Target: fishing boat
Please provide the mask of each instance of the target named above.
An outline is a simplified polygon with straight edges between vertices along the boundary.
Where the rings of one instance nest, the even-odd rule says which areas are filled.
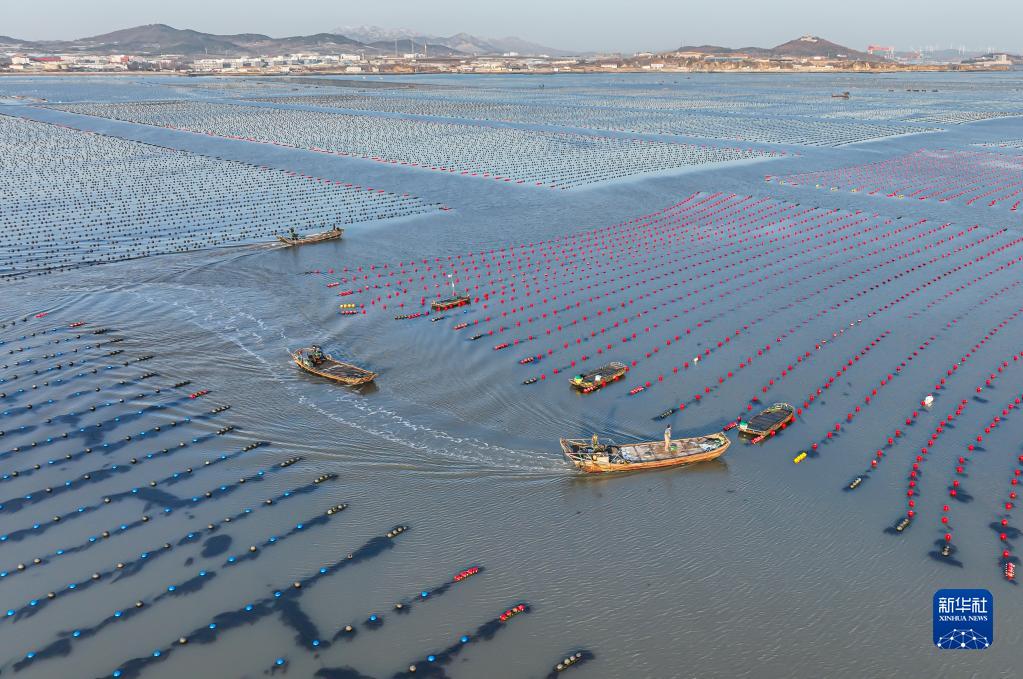
[[[433,301],[431,304],[431,310],[437,312],[445,311],[463,306],[468,306],[471,302],[471,296],[467,293],[463,294],[458,292],[456,289],[453,275],[449,273],[447,277],[451,287],[451,296]]]
[[[831,95],[832,98],[850,99],[850,95],[851,96],[849,91],[845,91],[843,92]]]
[[[570,379],[570,385],[585,395],[605,386],[609,383],[617,380],[623,377],[628,369],[624,363],[618,362],[611,362],[589,372],[576,375]]]
[[[319,242],[340,239],[344,232],[343,228],[335,227],[328,231],[301,237],[293,231],[291,237],[285,236],[277,235],[277,239],[282,243],[288,246],[293,246]]]
[[[456,295],[431,302],[431,310],[436,312],[445,311],[470,304],[471,300],[470,295]]]
[[[731,442],[722,431],[708,435],[671,440],[670,449],[666,449],[664,441],[649,441],[620,445],[611,442],[594,444],[594,440],[580,439],[561,439],[560,444],[565,455],[579,470],[589,473],[600,473],[628,471],[676,466],[713,460],[724,454]]]
[[[356,386],[372,382],[378,374],[356,366],[336,360],[331,356],[322,352],[318,346],[307,347],[290,353],[294,362],[305,371],[350,386]]]
[[[795,411],[792,405],[785,403],[775,403],[752,417],[741,420],[738,426],[740,434],[757,439],[761,439],[773,433],[794,420]]]

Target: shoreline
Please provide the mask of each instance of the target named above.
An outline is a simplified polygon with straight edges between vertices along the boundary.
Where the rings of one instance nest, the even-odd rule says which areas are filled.
[[[942,65],[925,65],[882,68],[774,69],[703,68],[699,69],[652,69],[634,68],[568,70],[547,69],[522,70],[496,70],[465,72],[441,70],[422,70],[403,72],[371,73],[353,73],[342,70],[322,70],[285,73],[272,71],[232,72],[214,71],[206,72],[186,71],[42,71],[34,72],[12,71],[0,71],[0,76],[28,77],[77,76],[109,76],[242,77],[265,77],[286,78],[320,76],[343,76],[355,80],[362,78],[451,75],[498,76],[514,75],[527,76],[618,74],[658,75],[665,74],[767,74],[771,75],[886,74],[933,72],[948,73],[996,73],[1013,72],[1020,69],[1008,67],[970,67],[957,64]]]

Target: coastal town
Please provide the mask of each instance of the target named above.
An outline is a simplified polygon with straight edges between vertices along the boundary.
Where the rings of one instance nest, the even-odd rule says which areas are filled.
[[[536,47],[527,51],[500,51],[499,47],[478,41],[469,44],[469,50],[452,48],[449,44],[409,39],[363,43],[343,35],[332,34],[280,39],[264,37],[255,43],[231,43],[205,33],[201,40],[183,41],[172,38],[176,33],[196,33],[162,26],[131,28],[117,33],[158,29],[163,41],[103,40],[103,36],[58,44],[30,43],[0,36],[0,72],[30,74],[69,73],[153,72],[187,74],[374,74],[459,73],[714,72],[850,72],[1010,70],[1023,59],[1011,54],[994,52],[969,55],[962,53],[898,52],[894,47],[871,45],[861,52],[814,36],[804,36],[772,48],[727,48],[716,46],[684,46],[669,52],[601,53],[573,54]],[[135,51],[104,52],[104,47],[136,46]],[[163,45],[179,50],[159,51]],[[286,51],[285,46],[304,48]]]

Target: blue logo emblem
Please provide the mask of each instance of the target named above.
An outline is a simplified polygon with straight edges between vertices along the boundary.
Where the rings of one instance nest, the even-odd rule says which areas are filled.
[[[939,649],[954,650],[984,650],[993,644],[994,606],[992,593],[985,589],[940,589],[933,596],[933,642]]]

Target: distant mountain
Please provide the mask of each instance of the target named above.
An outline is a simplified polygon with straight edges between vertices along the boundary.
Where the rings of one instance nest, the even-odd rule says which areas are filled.
[[[678,48],[679,52],[695,52],[714,55],[745,54],[758,57],[770,57],[811,58],[815,57],[832,58],[847,58],[851,60],[866,61],[885,61],[883,57],[855,50],[829,41],[819,37],[807,35],[781,44],[771,48],[753,47],[731,48],[711,45],[695,46],[685,46]]]
[[[846,47],[815,36],[808,35],[786,42],[771,49],[772,53],[781,56],[788,56],[809,58],[816,57],[845,58],[866,61],[882,61],[882,57],[873,55]]]
[[[446,45],[433,42],[429,42],[425,37],[414,39],[408,38],[389,40],[384,40],[370,43],[366,45],[383,55],[388,55],[412,53],[423,54],[434,57],[442,57],[461,56],[465,54]]]
[[[189,56],[207,55],[214,57],[261,55],[303,52],[350,52],[377,54],[378,50],[346,36],[328,33],[277,38],[261,34],[248,33],[229,35],[216,35],[188,29],[178,29],[162,24],[150,24],[70,41],[44,41],[30,42],[0,37],[0,47],[43,53],[127,54],[142,55],[175,54]]]
[[[352,28],[350,35],[343,29],[306,36],[275,38],[267,35],[250,33],[229,35],[210,34],[188,29],[179,29],[163,24],[149,24],[69,41],[25,41],[0,35],[0,48],[9,51],[30,51],[36,53],[65,53],[149,55],[174,54],[192,57],[206,55],[213,57],[248,56],[308,52],[342,52],[381,55],[401,54],[424,51],[431,56],[456,56],[483,54],[501,54],[511,51],[529,55],[538,54],[559,55],[565,53],[512,37],[489,40],[462,33],[446,38],[416,35],[404,29],[390,30],[364,26]]]
[[[500,38],[483,38],[466,33],[458,33],[448,37],[428,35],[402,28],[394,29],[387,29],[376,26],[343,26],[333,30],[362,42],[373,45],[389,41],[393,44],[395,40],[412,40],[419,44],[427,43],[434,45],[443,46],[464,54],[482,55],[493,55],[514,52],[524,55],[568,56],[574,53],[545,46],[512,36]]]
[[[14,50],[21,49],[29,49],[35,44],[31,41],[23,40],[7,36],[0,35],[0,49]]]
[[[406,39],[419,39],[425,37],[420,34],[408,29],[386,29],[378,26],[368,25],[360,25],[358,26],[343,26],[333,29],[334,33],[345,35],[363,43],[370,44],[375,42],[390,41]]]
[[[238,38],[249,40],[270,40],[269,36],[248,35],[244,36],[219,36],[186,29],[178,29],[162,24],[153,24],[118,30],[108,33],[70,41],[55,41],[38,43],[38,45],[52,51],[147,54],[197,54],[208,53],[217,55],[234,53],[239,49]]]

